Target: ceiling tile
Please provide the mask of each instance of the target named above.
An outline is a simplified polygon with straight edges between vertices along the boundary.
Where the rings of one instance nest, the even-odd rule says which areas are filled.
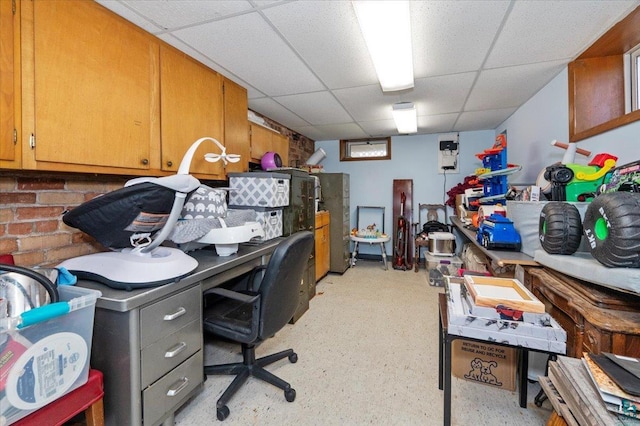
[[[413,43],[414,74],[416,78],[454,73],[459,73],[478,69],[484,62],[510,2],[502,1],[415,1],[411,3]]]
[[[456,74],[444,76],[416,79],[414,89],[409,93],[403,95],[403,100],[414,102],[418,111],[418,115],[427,115],[442,114],[459,111],[461,110],[469,94],[476,76],[477,72],[470,72],[468,73]]]
[[[493,110],[472,111],[468,112],[462,112],[456,123],[455,128],[456,131],[464,131],[487,130],[494,129],[516,111],[517,108],[508,108]]]
[[[268,117],[280,123],[288,123],[289,126],[307,126],[310,124],[271,98],[260,98],[258,99],[253,99],[249,100],[249,109]]]
[[[420,133],[441,133],[453,131],[456,120],[460,114],[456,112],[457,113],[423,116],[418,116],[418,128]]]
[[[324,125],[334,123],[346,123],[353,122],[353,119],[336,100],[329,91],[274,97],[275,100],[291,111],[294,111],[307,122],[313,125]]]
[[[232,15],[251,10],[253,6],[247,1],[212,1],[190,0],[127,0],[123,2],[133,10],[144,16],[149,20],[164,30],[170,30],[202,22],[220,19]]]
[[[610,27],[628,12],[634,1],[586,1],[545,0],[547,1],[516,1],[485,65],[486,68],[500,67],[561,59],[572,59],[594,41],[603,30]]]
[[[341,1],[304,1],[290,3],[274,8],[264,10],[265,15],[298,53],[302,56],[318,77],[331,89],[379,83],[358,24],[351,2]]]
[[[220,64],[242,79],[251,83],[258,90],[270,96],[274,96],[321,90],[325,88],[319,81],[260,15],[252,13],[181,30],[175,31],[174,36],[191,45],[215,62]]]
[[[473,111],[485,109],[493,109],[517,107],[524,103],[563,69],[566,64],[561,61],[556,61],[481,71],[477,81],[464,108],[465,111]]]
[[[368,121],[389,119],[391,116],[391,109],[393,104],[403,100],[402,95],[398,92],[382,92],[379,84],[371,85],[342,89],[334,90],[333,93],[339,101],[356,121]]]

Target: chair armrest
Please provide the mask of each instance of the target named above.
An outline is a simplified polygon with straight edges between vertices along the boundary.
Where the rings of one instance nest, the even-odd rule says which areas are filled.
[[[254,268],[251,272],[247,283],[247,290],[252,291],[257,291],[260,286],[261,281],[260,280],[257,284],[255,281],[259,273],[264,271],[267,269],[267,265],[259,265]]]
[[[260,294],[253,295],[249,295],[233,291],[225,288],[216,287],[207,291],[207,293],[220,295],[221,296],[242,302],[243,303],[251,304],[260,298]]]

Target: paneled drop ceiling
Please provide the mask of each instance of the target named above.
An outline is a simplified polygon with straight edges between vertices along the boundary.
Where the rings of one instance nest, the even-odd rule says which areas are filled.
[[[350,1],[186,0],[96,0],[101,4],[247,88],[250,108],[314,140],[327,140],[397,135],[391,112],[393,102],[414,102],[418,112],[418,134],[494,129],[552,79],[571,61],[608,29],[639,5],[640,1],[586,0],[411,1],[411,19],[415,88],[399,92],[382,93]]]

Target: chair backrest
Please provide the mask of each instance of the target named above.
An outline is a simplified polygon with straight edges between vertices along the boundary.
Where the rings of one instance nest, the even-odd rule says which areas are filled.
[[[262,340],[273,335],[288,323],[293,316],[299,302],[301,282],[314,244],[314,235],[308,231],[302,231],[289,236],[277,246],[270,259],[258,291],[261,295],[261,309],[260,328],[258,337]]]

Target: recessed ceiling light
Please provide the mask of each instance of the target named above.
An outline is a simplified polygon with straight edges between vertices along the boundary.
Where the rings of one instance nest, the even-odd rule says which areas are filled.
[[[393,109],[392,111],[398,132],[402,134],[417,133],[417,112],[413,103],[409,102],[401,102],[393,105]]]
[[[353,1],[353,6],[381,85],[383,91],[395,91],[408,89],[414,87],[412,50],[409,5],[409,1]]]

